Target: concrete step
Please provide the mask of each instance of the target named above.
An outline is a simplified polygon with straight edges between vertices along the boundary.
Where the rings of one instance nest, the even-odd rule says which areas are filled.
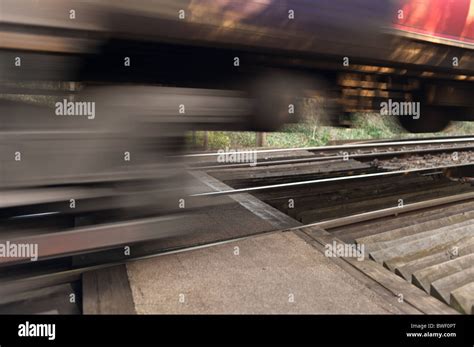
[[[462,256],[474,253],[474,237],[470,237],[461,240],[457,242],[453,243],[451,247],[430,255],[424,257],[418,258],[414,258],[410,261],[401,264],[397,266],[395,272],[407,280],[412,282],[412,274],[417,271],[453,259],[453,256]]]
[[[452,241],[438,245],[432,248],[423,249],[417,252],[411,254],[405,255],[388,260],[384,262],[385,267],[393,271],[402,266],[414,260],[426,257],[440,252],[453,253],[458,245],[462,242],[466,242],[470,237],[466,237],[459,240]]]
[[[436,252],[450,243],[455,242],[465,237],[474,236],[474,230],[473,225],[466,226],[451,230],[449,232],[439,233],[420,239],[398,245],[369,253],[370,257],[377,262],[383,264],[392,259],[396,259],[404,257],[408,257],[412,254],[415,254],[419,252],[424,252],[428,255]],[[389,268],[394,271],[396,268]]]
[[[468,268],[432,282],[430,289],[430,294],[450,305],[450,298],[451,292],[467,284],[474,282],[474,264]]]
[[[474,282],[470,283],[452,291],[451,293],[450,300],[451,306],[462,313],[469,314],[474,314]]]
[[[470,219],[458,223],[454,223],[449,225],[434,229],[428,230],[398,238],[391,240],[372,243],[365,245],[365,252],[369,253],[388,248],[408,243],[414,241],[419,240],[439,234],[447,233],[451,232],[451,230],[474,225],[474,220]]]
[[[353,238],[355,239],[364,237],[367,232],[367,229],[381,229],[388,231],[426,222],[435,219],[433,218],[440,219],[456,215],[465,212],[469,212],[474,210],[474,203],[469,201],[470,202],[455,205],[455,212],[443,206],[432,210],[432,209],[408,213],[405,215],[400,215],[396,217],[361,223],[351,226],[347,226],[336,228],[330,232],[338,236],[347,234],[360,235]]]
[[[437,280],[451,275],[458,272],[469,268],[474,265],[474,253],[466,255],[438,264],[416,271],[412,276],[412,282],[420,288],[425,290],[429,294],[431,283]]]
[[[366,249],[373,246],[375,251],[378,246],[374,245],[385,242],[391,242],[402,238],[437,229],[451,226],[458,223],[467,222],[472,219],[474,219],[474,211],[469,211],[471,212],[462,213],[446,217],[440,219],[430,220],[425,222],[412,225],[373,235],[356,239],[357,243],[365,244]],[[382,243],[381,248],[385,248]]]

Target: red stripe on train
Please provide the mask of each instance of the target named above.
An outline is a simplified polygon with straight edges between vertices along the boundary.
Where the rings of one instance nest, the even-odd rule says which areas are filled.
[[[403,12],[398,12],[395,22],[395,27],[404,31],[426,35],[436,38],[449,39],[469,43],[474,43],[474,0],[405,0],[400,9]]]

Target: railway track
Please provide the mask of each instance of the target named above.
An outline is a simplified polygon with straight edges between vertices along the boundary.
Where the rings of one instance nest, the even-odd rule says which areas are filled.
[[[290,217],[299,226],[295,228],[278,228],[264,232],[300,231],[322,245],[332,238],[337,242],[367,246],[365,261],[378,265],[377,271],[390,272],[414,288],[421,289],[409,295],[411,304],[421,312],[434,312],[429,308],[416,304],[420,291],[463,313],[471,313],[472,289],[472,240],[474,228],[471,224],[474,190],[469,184],[446,177],[446,169],[470,168],[469,164],[454,165],[394,171],[380,169],[372,164],[354,159],[344,160],[330,158],[323,162],[282,163],[274,162],[261,167],[244,168],[215,167],[205,170],[217,184],[211,186],[217,193],[198,193],[193,199],[208,201],[227,195],[246,208],[255,205],[255,201]],[[167,246],[157,241],[164,234],[157,234],[156,229],[165,230],[168,223],[176,224],[172,216],[66,229],[50,230],[44,227],[32,233],[24,230],[11,231],[2,238],[15,243],[35,243],[40,245],[39,262],[32,263],[25,260],[1,258],[0,311],[7,312],[15,305],[33,300],[37,297],[54,297],[58,291],[72,290],[80,295],[80,290],[76,290],[84,274],[140,259],[187,251],[256,236],[262,232],[249,231],[234,236],[213,234],[206,241]],[[123,245],[147,244],[135,249],[132,256],[123,254]],[[449,147],[442,150],[450,152],[460,144],[449,141]],[[438,270],[451,279],[444,280],[432,274]],[[181,231],[184,235],[189,224],[183,223]],[[410,268],[412,263],[423,264],[428,266]],[[42,205],[41,195],[36,194],[37,204]],[[463,139],[462,145],[471,146],[470,140]],[[21,205],[21,197],[9,200]],[[59,201],[67,195],[53,194]],[[453,255],[453,247],[458,247],[457,255]],[[280,161],[293,160],[280,156]],[[79,313],[80,308],[67,313]],[[401,284],[392,277],[390,281]],[[204,171],[194,169],[195,174]],[[46,306],[41,312],[49,312]],[[334,148],[334,154],[341,150]]]
[[[284,149],[280,149],[234,150],[241,154],[250,153],[256,155],[256,162],[252,163],[220,163],[215,159],[223,154],[222,152],[202,153],[197,153],[185,155],[189,162],[189,166],[194,169],[203,170],[209,170],[217,168],[234,168],[254,166],[280,165],[335,160],[343,160],[354,159],[366,162],[380,158],[390,158],[403,156],[433,154],[449,152],[470,152],[474,147],[474,138],[470,137],[457,137],[417,140],[403,140],[380,142],[361,143],[327,146]]]
[[[474,264],[470,261],[474,253],[472,228],[474,224],[472,212],[474,201],[474,193],[459,195],[408,205],[403,208],[397,207],[304,225],[282,230],[274,230],[269,232],[303,232],[324,247],[335,242],[342,245],[350,245],[354,243],[366,246],[364,262],[345,257],[339,257],[354,264],[363,274],[372,278],[396,295],[407,295],[408,302],[421,312],[450,313],[442,306],[434,305],[416,290],[402,286],[384,272],[390,272],[463,313],[471,313],[469,306],[474,299],[470,290],[472,279],[470,275]],[[10,282],[1,286],[1,293],[0,310],[7,313],[13,302],[33,301],[39,294],[44,302],[43,296],[52,294],[76,287],[80,287],[81,279],[85,274],[120,265],[128,262],[215,246],[257,236],[261,233],[177,249],[159,251],[149,255],[132,257],[125,260],[85,266],[71,269],[66,266],[53,268],[10,278]],[[447,240],[439,236],[451,228],[455,231]],[[46,307],[43,312],[52,312],[61,310]],[[445,276],[457,281],[442,280]],[[63,313],[80,313],[68,311],[63,309]],[[402,258],[398,253],[400,250],[404,253]],[[378,272],[372,273],[374,265]],[[79,297],[81,291],[75,291]],[[374,263],[367,267],[367,262]]]

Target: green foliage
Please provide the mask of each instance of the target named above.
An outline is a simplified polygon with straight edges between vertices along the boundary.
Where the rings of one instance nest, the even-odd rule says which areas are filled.
[[[230,147],[231,143],[230,139],[226,133],[222,132],[209,132],[208,141],[208,146],[212,148],[219,148],[224,149],[222,148]]]
[[[364,140],[377,139],[402,138],[414,138],[438,136],[459,135],[465,135],[474,134],[474,122],[453,122],[451,126],[442,133],[412,134],[404,132],[393,117],[381,117],[376,114],[359,114],[353,117],[353,128],[340,128],[304,123],[288,125],[281,132],[267,133],[266,141],[268,147],[284,148],[322,146],[338,141]],[[256,147],[256,134],[251,132],[209,132],[209,150],[213,150],[228,147],[235,148],[250,147]],[[197,143],[203,144],[202,140]]]
[[[237,149],[241,147],[255,147],[256,145],[256,133],[254,132],[226,132],[225,134],[229,137],[232,149]]]
[[[207,149],[211,150],[215,150],[229,148],[235,149],[242,148],[256,147],[256,132],[232,132],[216,131],[214,132],[208,132],[208,144]],[[200,147],[204,147],[205,137],[205,132],[201,131],[196,132],[196,146]],[[188,144],[192,145],[192,134],[191,132],[187,134],[187,140]]]

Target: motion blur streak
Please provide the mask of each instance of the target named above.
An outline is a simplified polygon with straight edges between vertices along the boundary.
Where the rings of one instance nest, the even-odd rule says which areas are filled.
[[[387,101],[416,103],[420,108],[420,119],[398,118],[403,127],[410,132],[432,132],[442,130],[453,120],[472,120],[474,101],[471,84],[474,79],[473,30],[473,1],[423,0],[167,0],[0,0],[0,207],[1,229],[34,234],[39,230],[48,232],[109,223],[152,220],[155,238],[173,234],[172,224],[182,233],[185,218],[182,214],[203,213],[212,204],[221,204],[223,200],[196,200],[190,196],[210,189],[189,173],[182,154],[189,150],[187,135],[194,130],[275,131],[287,123],[300,121],[304,115],[303,103],[310,98],[321,101],[325,124],[347,125],[353,112],[380,112],[380,104]],[[161,217],[167,219],[166,232],[155,226]],[[110,247],[121,243],[117,240],[106,244]]]

